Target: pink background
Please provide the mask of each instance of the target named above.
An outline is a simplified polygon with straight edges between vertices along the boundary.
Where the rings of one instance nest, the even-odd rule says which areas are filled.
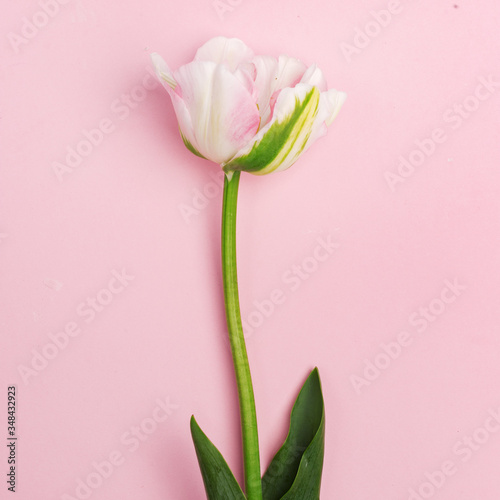
[[[348,92],[348,101],[327,134],[289,171],[265,177],[242,175],[239,208],[239,270],[243,318],[248,324],[248,345],[257,399],[263,469],[284,439],[292,401],[310,369],[319,366],[326,401],[327,431],[322,500],[500,499],[499,243],[500,5],[497,0],[343,1],[225,0],[115,2],[73,0],[62,4],[42,1],[6,2],[2,9],[0,241],[2,323],[2,436],[6,433],[7,385],[17,385],[17,499],[165,500],[206,498],[189,433],[189,418],[193,413],[241,479],[237,401],[225,331],[219,258],[221,187],[218,167],[190,154],[181,143],[168,94],[148,77],[149,53],[157,50],[174,68],[191,60],[197,47],[216,34],[241,38],[258,53],[290,54],[322,68],[331,87]],[[57,175],[53,166],[79,145],[87,156],[70,171]],[[85,150],[84,133],[100,126],[106,130],[97,145]],[[335,242],[331,255],[315,251],[319,241]],[[92,314],[86,301],[95,297],[107,304]],[[282,303],[271,307],[268,302],[273,290],[282,291]],[[0,460],[2,478],[7,471],[5,439]],[[92,490],[77,489],[79,481],[90,481]],[[400,157],[421,165],[405,168]],[[126,275],[121,286],[112,273]],[[9,498],[2,480],[1,497]],[[51,336],[64,347],[54,349]]]

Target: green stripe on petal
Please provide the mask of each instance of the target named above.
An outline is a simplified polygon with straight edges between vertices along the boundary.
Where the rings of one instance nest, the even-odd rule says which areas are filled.
[[[185,137],[180,129],[179,128],[180,134],[187,149],[192,153],[201,158],[206,159],[200,152],[196,150],[189,140]]]
[[[275,121],[258,141],[253,144],[250,150],[234,158],[223,167],[225,172],[238,171],[246,171],[258,175],[264,175],[280,168],[283,169],[293,164],[303,151],[309,138],[318,109],[320,97],[320,91],[313,86],[302,99],[295,97],[295,106],[290,114]]]

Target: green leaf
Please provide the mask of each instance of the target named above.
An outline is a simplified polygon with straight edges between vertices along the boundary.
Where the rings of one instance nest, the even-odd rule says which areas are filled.
[[[199,427],[193,415],[190,423],[192,436],[197,456],[203,479],[208,500],[245,500],[245,496],[226,462],[221,454]]]
[[[324,453],[325,424],[324,405],[318,371],[316,367],[311,373],[300,391],[291,413],[289,433],[282,447],[276,454],[263,477],[263,500],[319,500]]]

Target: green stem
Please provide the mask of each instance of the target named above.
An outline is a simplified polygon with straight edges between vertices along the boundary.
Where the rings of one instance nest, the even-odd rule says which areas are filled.
[[[245,478],[245,491],[248,500],[262,500],[262,492],[257,423],[254,395],[243,331],[240,312],[237,277],[236,244],[236,223],[237,201],[240,172],[235,172],[229,182],[225,176],[224,185],[222,224],[222,265],[226,315],[232,354],[239,396]]]

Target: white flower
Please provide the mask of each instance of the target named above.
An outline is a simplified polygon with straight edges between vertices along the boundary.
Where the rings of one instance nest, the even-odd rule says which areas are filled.
[[[328,90],[324,75],[315,64],[308,68],[299,60],[286,56],[281,56],[277,59],[270,56],[256,56],[241,40],[216,37],[199,48],[193,61],[172,72],[159,54],[151,54],[157,74],[169,93],[176,113],[182,138],[187,148],[197,155],[220,164],[228,175],[238,170],[261,175],[288,168],[320,137],[326,133],[327,128],[338,113],[346,98],[346,94],[332,89]]]

